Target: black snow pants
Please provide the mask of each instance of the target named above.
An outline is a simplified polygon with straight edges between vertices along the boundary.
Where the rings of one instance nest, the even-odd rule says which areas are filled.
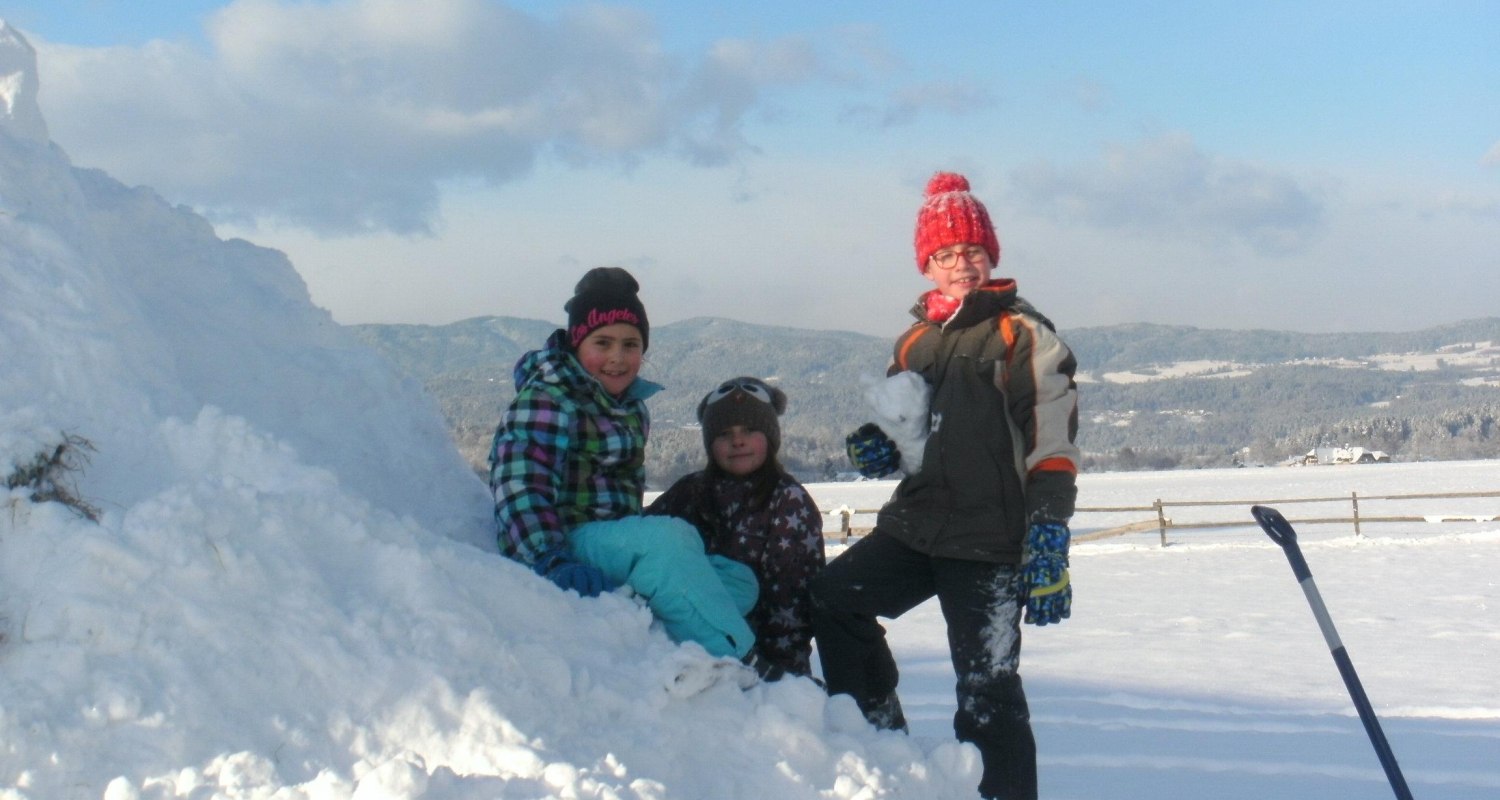
[[[847,549],[811,581],[814,635],[829,695],[849,694],[872,721],[884,727],[904,727],[877,716],[901,707],[894,697],[900,675],[878,617],[895,619],[936,594],[945,620],[952,663],[957,677],[957,709],[953,723],[957,739],[974,744],[981,753],[984,770],[979,792],[986,798],[1033,800],[1037,797],[1036,750],[1019,669],[1020,617],[1025,601],[1017,566],[927,556],[876,530]]]

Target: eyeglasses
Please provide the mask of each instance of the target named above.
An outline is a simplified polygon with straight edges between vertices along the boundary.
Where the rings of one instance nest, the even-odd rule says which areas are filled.
[[[939,268],[945,270],[955,269],[961,258],[972,264],[981,264],[988,258],[988,253],[983,247],[971,245],[960,250],[950,250],[940,251],[931,255],[929,260]]]
[[[760,401],[769,404],[773,403],[769,388],[763,383],[757,380],[735,379],[723,383],[707,396],[706,404],[712,404],[722,399],[737,390],[745,392]]]

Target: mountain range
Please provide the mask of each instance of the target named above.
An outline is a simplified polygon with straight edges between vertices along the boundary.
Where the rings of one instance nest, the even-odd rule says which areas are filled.
[[[1341,333],[1203,329],[1145,323],[1061,330],[1079,362],[1080,433],[1085,470],[1154,469],[1281,463],[1321,446],[1360,446],[1387,452],[1396,460],[1500,457],[1500,318],[1483,318],[1407,332]],[[867,419],[861,377],[882,375],[893,339],[846,332],[759,325],[722,318],[696,318],[654,327],[643,375],[667,387],[651,401],[653,428],[648,454],[648,481],[657,489],[703,464],[704,454],[694,411],[701,396],[725,378],[750,374],[775,381],[791,398],[783,423],[782,461],[805,481],[848,476],[842,437]],[[521,354],[542,344],[555,323],[507,317],[480,317],[440,326],[377,324],[351,326],[357,336],[373,346],[437,400],[464,457],[481,472],[495,426],[513,394],[511,369]]]

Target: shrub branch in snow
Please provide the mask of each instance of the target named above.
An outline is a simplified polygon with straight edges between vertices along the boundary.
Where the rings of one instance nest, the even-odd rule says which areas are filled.
[[[83,471],[89,462],[88,454],[96,450],[88,439],[76,435],[64,433],[61,443],[39,451],[30,462],[18,466],[5,478],[7,489],[32,489],[29,498],[32,502],[59,502],[90,521],[99,522],[100,510],[79,497],[72,476]]]

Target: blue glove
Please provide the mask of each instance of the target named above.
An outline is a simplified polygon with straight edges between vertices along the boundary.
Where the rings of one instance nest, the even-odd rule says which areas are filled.
[[[895,473],[900,467],[900,454],[896,445],[879,426],[873,423],[867,423],[846,437],[846,449],[851,462],[864,477],[879,478]]]
[[[1060,622],[1070,616],[1072,591],[1068,571],[1068,552],[1070,533],[1067,525],[1057,522],[1034,522],[1029,527],[1024,546],[1021,576],[1027,591],[1025,623],[1040,625]]]
[[[572,590],[584,597],[593,597],[616,588],[598,568],[577,561],[569,557],[560,547],[549,551],[537,560],[533,568],[535,573],[548,579],[564,591]]]

